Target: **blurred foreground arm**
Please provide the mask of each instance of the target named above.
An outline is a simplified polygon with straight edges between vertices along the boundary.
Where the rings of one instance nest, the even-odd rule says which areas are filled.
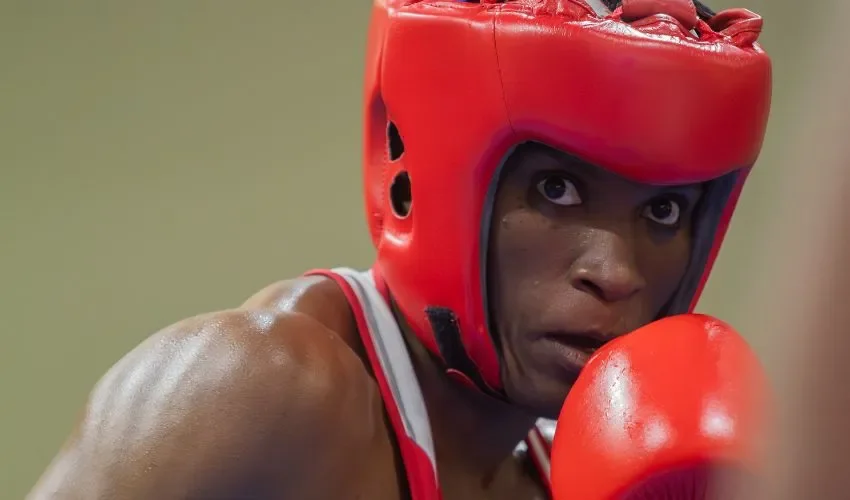
[[[815,10],[817,35],[801,48],[812,51],[813,67],[799,68],[807,77],[795,106],[799,111],[785,151],[781,191],[771,222],[776,227],[767,233],[776,236],[762,239],[765,259],[753,277],[749,296],[757,299],[752,310],[763,335],[769,335],[773,352],[766,353],[768,366],[777,379],[781,419],[770,491],[763,497],[770,500],[829,499],[847,498],[850,487],[850,433],[847,422],[850,408],[850,280],[850,143],[847,138],[850,133],[850,70],[846,56],[850,47],[844,25],[850,13],[850,3],[832,0]]]

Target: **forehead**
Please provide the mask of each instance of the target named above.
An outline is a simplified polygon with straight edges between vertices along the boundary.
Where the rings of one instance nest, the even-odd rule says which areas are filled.
[[[578,177],[580,181],[600,187],[609,186],[613,189],[619,188],[643,191],[655,191],[668,190],[672,188],[681,189],[701,189],[703,183],[678,185],[653,185],[632,180],[614,173],[567,153],[539,143],[530,142],[518,145],[506,159],[502,178],[518,180],[527,178],[541,172],[556,172],[560,171]]]

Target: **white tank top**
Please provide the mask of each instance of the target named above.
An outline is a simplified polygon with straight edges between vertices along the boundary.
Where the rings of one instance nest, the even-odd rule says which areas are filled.
[[[441,498],[438,479],[433,439],[424,399],[401,331],[388,304],[377,288],[371,271],[362,272],[346,268],[336,268],[329,271],[317,271],[312,273],[326,276],[335,280],[344,290],[357,320],[364,346],[368,352],[373,371],[381,387],[381,392],[398,440],[407,474],[412,500],[437,500]],[[549,488],[549,452],[555,428],[555,421],[540,419],[525,441],[517,444],[517,452],[527,454],[537,468],[545,485]]]

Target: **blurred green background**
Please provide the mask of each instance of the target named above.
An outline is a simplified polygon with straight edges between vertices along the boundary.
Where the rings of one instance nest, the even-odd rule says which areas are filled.
[[[369,0],[338,2],[284,2],[262,1],[37,2],[0,0],[0,329],[0,499],[22,498],[67,436],[91,386],[110,365],[149,334],[182,317],[233,306],[267,283],[319,266],[368,266],[372,255],[360,198],[360,120],[361,64],[369,11]],[[746,192],[700,309],[726,318],[745,332],[759,321],[747,315],[747,271],[771,236],[759,228],[777,201],[772,195],[780,171],[771,168],[793,114],[794,87],[802,79],[804,55],[791,44],[806,37],[808,22],[792,3],[718,0],[712,7],[744,6],[763,13],[767,22],[763,41],[775,58],[775,103],[766,149]],[[757,347],[770,340],[753,336]]]

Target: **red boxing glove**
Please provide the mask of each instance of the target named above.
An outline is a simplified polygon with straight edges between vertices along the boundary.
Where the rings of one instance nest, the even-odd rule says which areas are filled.
[[[607,344],[592,357],[574,385],[561,412],[553,444],[551,476],[554,500],[627,500],[648,499],[685,500],[713,498],[715,471],[732,472],[736,478],[753,478],[759,475],[760,460],[755,437],[765,430],[768,389],[767,378],[753,352],[746,343],[729,325],[708,316],[689,314],[662,319]]]

